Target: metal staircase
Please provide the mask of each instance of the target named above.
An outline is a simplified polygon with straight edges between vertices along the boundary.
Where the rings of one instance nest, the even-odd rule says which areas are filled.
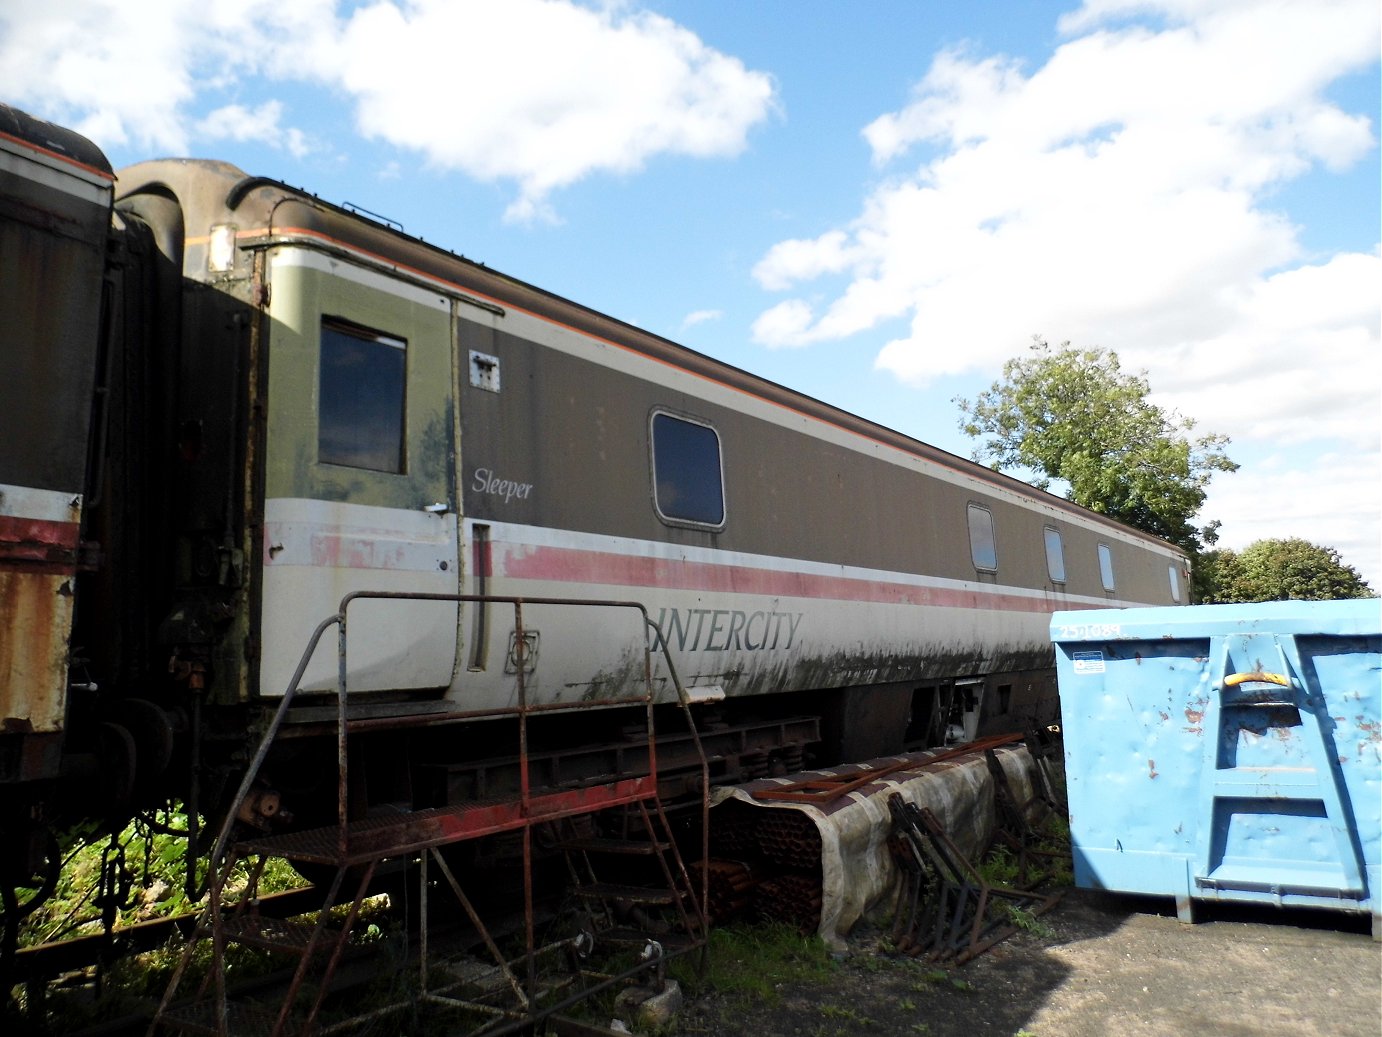
[[[573,894],[588,905],[592,936],[597,943],[634,946],[647,950],[650,942],[659,945],[649,953],[683,952],[699,945],[704,933],[704,921],[694,906],[700,902],[657,797],[633,801],[622,810],[604,812],[614,820],[613,835],[575,834],[558,842],[558,848],[565,854]]]
[[[708,765],[690,714],[690,700],[680,685],[660,631],[639,603],[361,592],[345,597],[338,613],[320,623],[246,774],[212,851],[207,901],[148,1032],[272,1035],[334,1032],[414,1003],[414,999],[322,1025],[322,1008],[376,873],[384,861],[417,862],[420,913],[417,1001],[465,1011],[482,1022],[469,1032],[494,1034],[524,1029],[607,987],[645,975],[660,976],[667,958],[705,948],[704,888],[695,889],[676,846],[659,793],[651,653],[661,650],[700,758],[702,857],[707,820]],[[352,602],[362,599],[396,599],[507,604],[514,610],[517,706],[492,714],[514,716],[519,732],[519,787],[516,794],[358,820],[347,816],[348,744],[346,616]],[[526,700],[524,604],[636,610],[646,632],[642,693],[600,704],[643,707],[646,768],[597,781],[536,788],[529,783],[527,723],[538,707]],[[334,826],[235,839],[236,818],[252,790],[309,662],[326,632],[337,627],[340,665],[337,691],[338,813]],[[505,833],[517,836],[522,846],[524,930],[522,952],[512,959],[504,954],[442,851],[465,841]],[[590,924],[573,935],[539,946],[535,922],[535,833],[558,829],[572,833],[555,847],[566,857],[575,895],[590,905]],[[455,896],[493,961],[473,972],[489,977],[479,984],[456,974],[438,983],[429,930],[428,897],[434,868]],[[255,910],[259,877],[269,857],[317,867],[332,874],[315,920],[287,923],[261,917]],[[227,947],[236,944],[273,951],[297,962],[279,1003],[264,1008],[231,997],[225,980]],[[590,970],[586,962],[594,945],[641,947],[637,960],[612,974]],[[197,948],[211,942],[211,967],[191,997],[177,998]],[[245,889],[233,905],[226,903],[228,884],[243,862],[248,862]],[[599,875],[608,861],[640,861],[643,867],[611,869],[615,882]]]

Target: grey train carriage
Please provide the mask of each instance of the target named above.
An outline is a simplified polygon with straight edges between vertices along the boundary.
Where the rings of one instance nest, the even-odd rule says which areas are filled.
[[[133,791],[160,791],[158,772],[194,741],[204,777],[218,766],[229,776],[262,711],[282,697],[314,628],[352,591],[640,601],[660,628],[687,689],[723,730],[758,732],[719,752],[717,780],[733,781],[773,767],[855,760],[1051,720],[1057,707],[1048,616],[1059,609],[1187,602],[1187,560],[1178,549],[1071,503],[506,276],[287,186],[211,161],[155,160],[117,173],[105,269],[94,291],[103,324],[80,373],[41,391],[91,405],[59,429],[33,426],[25,451],[54,435],[80,443],[88,464],[71,464],[35,498],[8,429],[0,485],[0,522],[10,522],[16,501],[87,502],[79,522],[88,565],[67,557],[50,579],[77,583],[75,615],[55,621],[70,662],[66,716],[69,755],[116,762]],[[640,678],[644,630],[596,610],[531,606],[521,655],[515,651],[512,613],[491,602],[384,600],[352,605],[348,677],[352,715],[372,721],[374,750],[364,749],[371,800],[419,796],[409,769],[508,752],[509,737],[491,723],[409,728],[419,717],[477,714],[514,705],[520,666],[530,701],[555,708],[536,738],[557,757],[618,739],[618,716],[577,707],[625,695]],[[320,722],[338,677],[335,646],[323,646],[306,667],[297,738],[268,778],[297,793],[301,814],[334,801],[333,743]],[[7,340],[6,365],[40,362],[44,345]],[[17,221],[15,174],[6,167],[5,242]],[[46,154],[18,129],[0,135],[10,153]],[[109,205],[109,176],[83,173],[98,205]],[[653,675],[662,702],[676,698],[660,661]],[[0,580],[14,580],[14,551],[0,558]],[[20,634],[6,613],[11,651]]]

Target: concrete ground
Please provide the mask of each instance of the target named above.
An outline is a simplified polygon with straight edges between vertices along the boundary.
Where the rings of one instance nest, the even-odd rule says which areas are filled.
[[[1169,902],[1075,891],[1052,921],[1055,941],[1038,940],[1039,946],[1014,946],[988,966],[1029,1011],[1022,1027],[1033,1034],[1070,1037],[1208,1035],[1243,1037],[1290,1034],[1299,1037],[1379,1037],[1382,1033],[1382,945],[1371,940],[1369,924],[1356,916],[1219,908],[1200,912],[1211,920],[1187,926],[1171,915]],[[1029,971],[1035,981],[1030,987],[1021,980]]]
[[[852,954],[828,983],[784,991],[778,1004],[751,1005],[709,995],[690,1002],[676,1024],[676,1034],[752,1034],[756,1037],[830,1037],[868,1033],[955,1037],[1020,1034],[1026,1037],[1372,1037],[1382,1036],[1382,943],[1373,942],[1367,917],[1327,912],[1278,911],[1221,904],[1199,912],[1204,920],[1189,926],[1176,921],[1170,899],[1140,898],[1074,890],[1031,932],[1020,933],[960,968],[942,971],[912,959],[879,957],[880,933],[859,932],[850,938]]]

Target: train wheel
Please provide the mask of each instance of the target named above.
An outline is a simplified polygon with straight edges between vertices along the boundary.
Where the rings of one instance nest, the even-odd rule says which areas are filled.
[[[173,756],[175,736],[172,720],[164,709],[150,701],[138,698],[127,698],[120,703],[118,721],[131,735],[134,745],[134,776],[132,792],[142,798],[155,792]]]
[[[101,779],[99,792],[101,806],[108,821],[123,825],[131,814],[138,756],[136,742],[128,728],[121,724],[106,722],[97,725],[97,750]]]

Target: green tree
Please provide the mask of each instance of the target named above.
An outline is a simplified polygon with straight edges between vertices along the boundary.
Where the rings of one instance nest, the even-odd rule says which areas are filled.
[[[1100,348],[1074,349],[1067,341],[1056,351],[1037,335],[1028,354],[1005,363],[1002,379],[972,400],[955,398],[963,414],[959,427],[970,437],[983,440],[973,457],[997,470],[1024,470],[1035,485],[1047,490],[1055,480],[1067,484],[1066,498],[1174,543],[1194,555],[1217,539],[1217,521],[1199,528],[1193,521],[1205,501],[1206,487],[1215,472],[1233,472],[1239,467],[1223,452],[1229,438],[1216,434],[1190,438],[1195,422],[1149,403],[1147,375],[1123,373],[1116,353]]]
[[[1240,552],[1225,549],[1207,552],[1197,563],[1197,584],[1201,586],[1201,600],[1207,603],[1254,602],[1277,600],[1327,600],[1372,597],[1376,593],[1354,568],[1343,563],[1336,549],[1314,544],[1300,538],[1258,540]]]

